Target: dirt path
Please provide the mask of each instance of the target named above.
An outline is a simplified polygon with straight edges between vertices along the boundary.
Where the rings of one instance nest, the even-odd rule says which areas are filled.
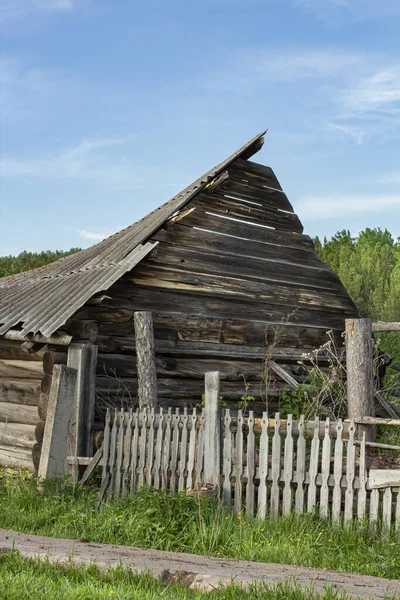
[[[295,580],[304,588],[314,587],[315,591],[323,592],[326,585],[338,590],[342,590],[357,598],[370,599],[384,599],[386,594],[400,599],[400,581],[318,569],[273,564],[250,562],[231,559],[217,559],[188,554],[158,551],[106,544],[90,543],[30,535],[0,529],[0,551],[19,550],[24,557],[45,557],[54,562],[64,562],[72,560],[78,564],[96,563],[99,568],[114,567],[121,564],[132,569],[136,572],[149,571],[156,577],[161,577],[167,582],[178,578],[188,586],[210,592],[221,585],[228,585],[232,580],[244,584],[262,580],[271,586],[288,579]]]

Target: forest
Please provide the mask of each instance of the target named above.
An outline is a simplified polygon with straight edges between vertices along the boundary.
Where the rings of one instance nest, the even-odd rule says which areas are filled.
[[[314,240],[316,250],[320,257],[338,274],[362,316],[369,317],[376,321],[400,321],[400,238],[395,239],[389,231],[385,230],[368,228],[353,237],[348,230],[339,231],[329,239],[325,237],[322,242],[317,236]],[[72,248],[67,251],[55,250],[36,253],[24,251],[17,256],[0,256],[0,278],[32,269],[52,262],[80,250],[80,248]],[[396,362],[400,362],[400,335],[394,332],[381,335],[381,344],[384,350],[391,355]]]

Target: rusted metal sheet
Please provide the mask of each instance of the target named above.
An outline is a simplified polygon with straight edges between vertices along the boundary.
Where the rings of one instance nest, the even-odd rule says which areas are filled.
[[[21,326],[21,330],[28,338],[30,334],[40,333],[48,336],[52,334],[95,294],[107,289],[125,273],[133,268],[153,249],[156,244],[145,242],[151,235],[237,158],[248,159],[262,147],[264,132],[256,136],[231,156],[198,179],[179,194],[163,205],[134,224],[90,248],[64,258],[54,263],[26,272],[0,279],[0,337],[14,327]]]

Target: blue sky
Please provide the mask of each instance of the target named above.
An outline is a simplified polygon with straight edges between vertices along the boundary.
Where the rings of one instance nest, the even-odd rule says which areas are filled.
[[[0,255],[35,250],[87,246],[133,222],[168,199],[263,129],[269,128],[264,148],[255,159],[272,167],[310,235],[328,236],[345,227],[355,234],[366,227],[384,227],[400,237],[400,0],[45,0],[0,0],[1,70],[0,74],[1,158]]]

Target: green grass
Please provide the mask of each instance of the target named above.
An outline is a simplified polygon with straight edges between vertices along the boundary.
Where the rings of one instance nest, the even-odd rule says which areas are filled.
[[[1,600],[100,600],[113,598],[117,600],[155,600],[161,598],[165,600],[199,600],[206,597],[215,600],[317,600],[322,597],[318,594],[313,594],[311,590],[302,592],[300,588],[293,584],[281,584],[272,590],[261,584],[252,586],[247,591],[236,585],[213,592],[210,596],[199,591],[191,590],[176,584],[165,584],[149,575],[135,575],[130,570],[120,567],[100,572],[95,566],[85,567],[77,567],[71,564],[63,565],[56,565],[46,561],[21,558],[18,553],[9,553],[0,558]],[[327,590],[324,600],[350,600],[348,595]]]
[[[96,493],[86,489],[57,488],[54,484],[47,483],[42,493],[38,492],[33,481],[8,478],[5,483],[0,484],[0,528],[10,529],[27,533],[74,539],[87,538],[91,541],[126,545],[228,558],[325,568],[391,578],[400,578],[400,535],[395,533],[385,536],[370,534],[367,527],[356,524],[345,528],[335,527],[313,515],[293,516],[270,522],[245,517],[237,519],[234,514],[206,501],[199,506],[196,500],[183,494],[169,496],[163,492],[145,489],[123,502],[107,503],[96,509]]]

